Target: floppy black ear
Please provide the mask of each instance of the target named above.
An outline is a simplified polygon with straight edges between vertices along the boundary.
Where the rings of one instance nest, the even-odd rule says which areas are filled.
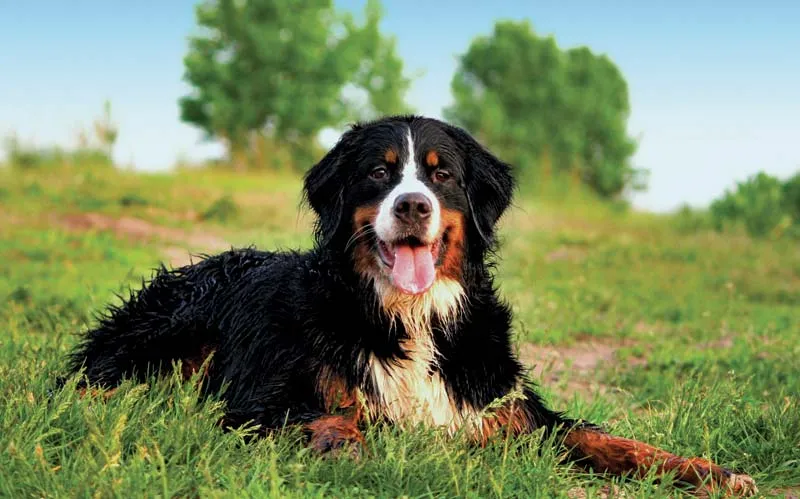
[[[316,214],[315,234],[318,243],[324,245],[330,242],[335,235],[341,222],[344,206],[344,188],[345,184],[342,169],[342,164],[349,149],[352,144],[357,127],[354,127],[343,135],[335,146],[317,163],[304,175],[304,197],[306,202]]]
[[[473,138],[469,133],[462,129],[451,125],[449,133],[463,149],[466,165],[466,173],[465,178],[467,197],[478,234],[487,246],[491,247],[494,241],[494,229],[497,222],[511,203],[515,184],[511,165],[501,160]]]

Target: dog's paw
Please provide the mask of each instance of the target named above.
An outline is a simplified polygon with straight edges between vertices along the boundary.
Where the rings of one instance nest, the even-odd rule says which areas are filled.
[[[358,460],[363,455],[363,444],[362,439],[324,432],[313,435],[309,443],[310,448],[319,454],[328,457],[337,457],[343,455]]]
[[[727,482],[727,489],[730,495],[737,497],[750,497],[758,494],[758,489],[753,478],[745,474],[731,474]]]
[[[721,476],[714,476],[715,479],[696,490],[695,495],[699,497],[707,497],[713,494],[718,494],[724,497],[752,497],[758,495],[758,488],[753,478],[745,474],[736,474],[723,469]]]
[[[354,423],[346,418],[335,416],[328,416],[318,419],[307,426],[311,431],[309,447],[319,454],[327,456],[337,456],[344,455],[357,460],[365,453],[365,442],[363,436]]]

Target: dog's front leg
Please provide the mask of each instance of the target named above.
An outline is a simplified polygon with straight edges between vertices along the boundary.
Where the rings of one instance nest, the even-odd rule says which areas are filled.
[[[593,470],[621,476],[632,475],[637,478],[643,478],[654,467],[658,475],[674,475],[676,480],[693,485],[698,496],[714,492],[721,492],[726,495],[741,496],[751,496],[757,494],[758,490],[753,479],[746,474],[736,474],[706,459],[681,457],[639,441],[611,435],[597,429],[576,428],[567,432],[563,443],[570,451],[570,457],[578,463],[588,464]]]
[[[363,415],[356,391],[346,383],[342,377],[335,374],[329,369],[323,369],[317,378],[316,389],[324,410],[323,414],[303,426],[310,437],[309,442],[310,448],[322,454],[336,454],[346,449],[352,457],[359,458],[362,453],[366,453],[366,443],[359,426]]]
[[[681,457],[639,441],[611,435],[592,425],[579,425],[546,408],[539,397],[531,389],[526,389],[524,400],[514,400],[495,411],[483,420],[480,441],[485,444],[491,436],[497,433],[523,434],[544,427],[550,432],[558,431],[568,452],[568,458],[580,465],[587,466],[598,472],[622,476],[645,477],[653,467],[658,475],[673,475],[677,480],[694,486],[697,496],[719,491],[726,495],[739,496],[754,496],[758,491],[753,478],[744,474],[736,474],[710,461],[700,458],[689,458]]]

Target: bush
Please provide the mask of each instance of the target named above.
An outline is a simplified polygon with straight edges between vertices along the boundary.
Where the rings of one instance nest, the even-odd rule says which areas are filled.
[[[777,178],[760,171],[759,173],[738,184],[735,191],[726,190],[725,194],[711,204],[710,210],[715,228],[720,231],[741,226],[753,237],[763,237],[776,233],[781,234],[800,222],[797,212],[797,198],[792,199],[800,189],[800,183],[797,179],[797,175],[784,184]]]
[[[236,219],[239,214],[239,210],[238,206],[230,195],[224,195],[212,203],[209,207],[202,215],[202,219],[208,221],[227,222]]]
[[[785,206],[784,209],[792,218],[795,222],[795,224],[800,223],[800,172],[797,172],[796,174],[785,182],[783,186],[783,193]]]
[[[79,133],[77,147],[69,150],[58,146],[49,146],[43,147],[24,143],[14,134],[5,138],[5,145],[9,165],[12,169],[21,170],[52,170],[66,167],[83,169],[108,168],[114,168],[113,155],[113,146],[118,136],[118,130],[111,118],[110,112],[111,104],[107,101],[104,105],[104,114],[102,118],[95,121],[94,126],[95,139],[93,142],[83,130]]]
[[[35,171],[42,170],[52,170],[67,167],[83,168],[88,167],[95,168],[99,167],[106,168],[114,168],[113,159],[104,150],[88,147],[83,147],[70,151],[57,146],[41,147],[22,143],[14,135],[6,139],[7,161],[11,168],[17,170]]]

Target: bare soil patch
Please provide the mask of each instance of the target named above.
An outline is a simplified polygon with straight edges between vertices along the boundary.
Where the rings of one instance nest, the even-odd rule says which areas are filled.
[[[547,254],[545,258],[548,263],[564,260],[572,262],[579,262],[584,260],[588,253],[588,249],[577,247],[571,247],[563,245]]]
[[[69,230],[77,230],[88,231],[92,230],[113,232],[116,236],[141,241],[148,240],[158,240],[172,244],[163,251],[171,266],[185,265],[190,262],[191,254],[178,245],[186,246],[197,252],[212,252],[226,250],[232,245],[220,237],[201,230],[188,231],[183,229],[160,226],[138,218],[127,216],[116,218],[97,213],[81,213],[63,216],[59,222]]]
[[[775,496],[782,497],[786,499],[800,499],[800,486],[795,487],[791,487],[782,489],[777,489],[770,491],[770,494]]]
[[[620,498],[624,498],[628,497],[624,491],[615,485],[608,484],[601,487],[596,496],[601,499]],[[576,487],[568,490],[566,495],[571,499],[585,499],[590,497],[586,490],[580,487]]]
[[[600,382],[598,374],[604,369],[604,365],[615,362],[617,349],[633,344],[633,340],[626,340],[591,338],[583,338],[573,344],[561,346],[544,346],[527,343],[520,346],[520,357],[523,364],[530,367],[534,379],[540,380],[549,386],[564,383],[565,387],[559,391],[568,398],[575,394],[589,398],[595,394],[604,395],[612,388]],[[632,359],[625,362],[637,364],[645,363],[645,359]]]

